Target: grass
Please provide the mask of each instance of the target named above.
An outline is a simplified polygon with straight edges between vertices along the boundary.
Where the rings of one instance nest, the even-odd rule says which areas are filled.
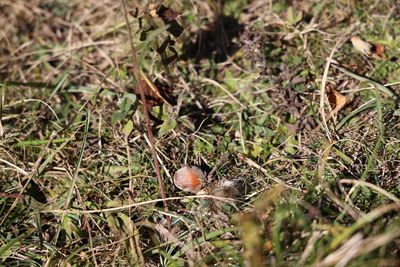
[[[329,1],[162,1],[167,11],[157,11],[145,1],[127,1],[130,26],[137,57],[134,62],[121,1],[2,1],[0,8],[0,90],[0,266],[37,266],[399,266],[400,224],[398,213],[400,206],[399,41],[399,10],[392,1]],[[173,183],[174,172],[185,164],[199,166],[209,177],[202,195],[180,191]],[[385,45],[386,60],[367,58],[355,50],[348,40],[354,33],[366,40]],[[345,107],[336,112],[326,94],[334,90],[351,99]],[[150,120],[146,116],[139,90],[144,89]],[[157,179],[156,163],[160,166],[161,183]],[[145,82],[138,86],[138,76]],[[145,127],[150,121],[151,133]],[[167,197],[161,197],[162,186]]]

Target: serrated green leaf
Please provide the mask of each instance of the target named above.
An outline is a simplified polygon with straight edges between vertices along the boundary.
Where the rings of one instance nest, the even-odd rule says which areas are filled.
[[[159,135],[160,137],[170,132],[175,128],[177,124],[176,120],[172,120],[168,118],[164,122],[161,126],[160,130],[159,131]]]
[[[116,233],[120,232],[118,220],[111,214],[107,214],[106,217],[107,223],[111,230],[112,231],[115,233]]]

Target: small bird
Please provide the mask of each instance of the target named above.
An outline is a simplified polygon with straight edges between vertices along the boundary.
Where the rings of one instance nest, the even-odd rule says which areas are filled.
[[[241,191],[243,190],[241,183],[242,183],[242,179],[238,178],[240,179],[228,180],[223,180],[218,183],[213,187],[210,194],[218,197],[235,199],[239,197],[241,195]]]
[[[369,57],[370,56],[373,49],[373,45],[372,44],[361,39],[359,36],[355,35],[356,36],[352,36],[351,39],[350,39],[355,49],[367,56]]]
[[[204,185],[206,180],[206,176],[203,171],[199,168],[195,166],[187,166],[187,165],[177,170],[174,176],[174,183],[176,187],[184,191],[193,192],[191,193],[196,193],[201,190]]]
[[[375,59],[379,59],[383,60],[388,58],[385,54],[385,47],[381,44],[375,43],[371,43],[363,40],[358,36],[352,36],[351,39],[350,39],[355,49],[367,56]]]

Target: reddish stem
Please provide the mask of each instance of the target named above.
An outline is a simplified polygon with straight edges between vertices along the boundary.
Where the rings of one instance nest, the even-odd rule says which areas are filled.
[[[125,0],[122,0],[122,4],[129,37],[132,54],[133,63],[134,67],[134,74],[136,78],[137,84],[139,90],[142,103],[144,108],[144,112],[146,121],[146,126],[148,135],[151,146],[153,161],[160,189],[160,194],[163,199],[165,199],[166,195],[161,175],[159,163],[157,159],[157,154],[155,146],[154,137],[152,130],[151,123],[148,110],[148,106],[146,100],[144,92],[142,80],[143,80],[142,74],[140,72],[136,51],[133,41],[133,37],[132,33],[127,14],[128,14]],[[166,200],[163,200],[164,207],[167,212],[168,210],[168,205]],[[168,228],[171,229],[170,219],[171,218],[167,217]]]

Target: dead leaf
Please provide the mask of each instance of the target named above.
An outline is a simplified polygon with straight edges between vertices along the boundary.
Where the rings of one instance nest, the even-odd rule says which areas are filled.
[[[331,105],[333,109],[326,117],[326,122],[333,118],[334,119],[337,114],[344,106],[352,101],[352,99],[346,96],[341,94],[341,93],[334,89],[328,89],[326,92],[328,100]],[[313,132],[317,131],[321,127],[318,125],[311,131]]]
[[[183,13],[184,12],[177,12],[163,5],[149,4],[147,11],[147,12],[151,17],[156,18],[161,18],[166,25],[169,25],[169,28],[166,30],[170,33],[175,37],[179,37],[182,33],[184,29],[176,20],[177,17]]]
[[[162,5],[158,8],[157,13],[157,15],[163,19],[165,21],[170,22],[176,19],[182,12],[176,12],[169,8]]]
[[[285,126],[291,133],[296,134],[299,130],[299,123],[293,123],[295,124],[287,123],[286,122]]]
[[[156,18],[154,17],[158,17],[157,10],[157,5],[153,3],[151,4],[149,4],[148,9],[148,13],[149,13],[151,17]]]
[[[140,85],[144,91],[145,98],[149,109],[154,106],[162,105],[164,103],[171,105],[172,100],[170,94],[171,96],[172,89],[169,87],[165,85],[158,82],[152,82],[146,78],[146,80],[142,79],[140,83]],[[136,93],[140,99],[140,91],[139,84],[137,84],[135,88],[135,95]]]
[[[178,16],[183,13],[173,11],[173,10],[169,8],[162,5],[157,9],[157,14],[163,21],[166,25],[169,25],[169,28],[166,30],[170,33],[176,38],[180,36],[183,32],[184,28],[176,21],[177,16]]]
[[[348,97],[333,89],[328,92],[327,93],[329,102],[334,108],[332,111],[332,115],[336,114],[337,113],[347,104],[352,100]]]

